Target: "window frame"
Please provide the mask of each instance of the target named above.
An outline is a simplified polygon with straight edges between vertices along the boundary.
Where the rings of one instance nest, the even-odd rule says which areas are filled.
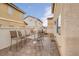
[[[8,15],[12,15],[14,10],[14,8],[10,6],[8,6]]]
[[[59,35],[61,35],[61,15],[60,13],[56,21],[56,30]]]

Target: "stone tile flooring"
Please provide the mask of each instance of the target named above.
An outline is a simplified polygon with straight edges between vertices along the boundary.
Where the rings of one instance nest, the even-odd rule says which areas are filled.
[[[56,44],[57,43],[53,41],[52,43],[50,39],[48,36],[45,36],[38,39],[42,39],[38,41],[35,41],[32,39],[26,43],[23,47],[24,48],[18,48],[18,50],[16,52],[15,50],[11,51],[10,50],[0,55],[5,56],[59,56],[59,54]]]

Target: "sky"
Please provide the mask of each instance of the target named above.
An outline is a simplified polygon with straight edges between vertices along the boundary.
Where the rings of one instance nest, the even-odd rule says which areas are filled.
[[[47,23],[48,23],[46,19],[47,19],[47,17],[51,15],[51,4],[49,3],[16,3],[17,6],[21,9],[26,12],[26,16],[31,15],[29,16],[33,16],[41,20],[42,22],[43,20],[43,26],[47,27]]]

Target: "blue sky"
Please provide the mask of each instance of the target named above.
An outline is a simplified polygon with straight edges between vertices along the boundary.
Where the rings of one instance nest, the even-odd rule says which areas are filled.
[[[16,3],[16,4],[18,7],[26,12],[26,15],[30,15],[40,19],[40,20],[44,20],[46,16],[47,18],[48,14],[50,14],[51,13],[47,11],[49,11],[49,7],[52,5],[49,3]]]

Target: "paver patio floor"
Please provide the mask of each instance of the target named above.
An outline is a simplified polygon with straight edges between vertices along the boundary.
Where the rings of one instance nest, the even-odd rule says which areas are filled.
[[[51,39],[47,36],[43,36],[45,37],[38,38],[43,40],[39,41],[41,40],[37,41],[33,41],[35,40],[31,39],[22,47],[24,48],[18,48],[18,50],[16,51],[9,51],[6,53],[1,54],[7,56],[7,55],[10,56],[59,56],[59,53],[55,42],[52,42],[48,39]]]

